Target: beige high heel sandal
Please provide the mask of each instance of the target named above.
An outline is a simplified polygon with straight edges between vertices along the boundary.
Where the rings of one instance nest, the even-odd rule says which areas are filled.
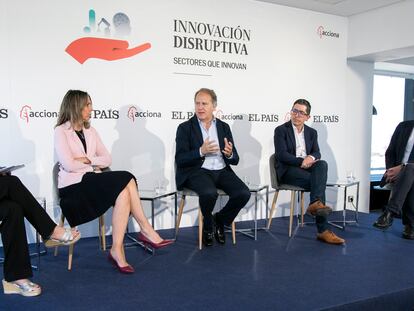
[[[61,246],[65,246],[70,245],[75,243],[79,240],[81,236],[80,232],[78,232],[78,235],[74,236],[71,229],[65,227],[65,231],[61,238],[57,239],[52,238],[44,240],[44,242],[45,246],[49,248],[52,247]]]
[[[38,285],[30,281],[27,281],[21,284],[17,284],[16,282],[8,282],[3,279],[2,281],[3,285],[4,294],[19,294],[26,297],[30,297],[37,296],[41,294],[41,287]]]

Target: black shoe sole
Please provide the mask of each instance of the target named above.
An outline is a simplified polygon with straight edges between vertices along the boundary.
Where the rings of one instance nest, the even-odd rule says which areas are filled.
[[[330,208],[324,208],[322,209],[318,209],[314,214],[307,212],[305,212],[309,215],[314,216],[320,216],[325,217],[329,216],[332,212],[332,209]]]
[[[225,240],[223,241],[222,242],[219,238],[215,237],[215,238],[217,242],[218,243],[222,245],[226,244],[225,243]]]
[[[204,246],[209,247],[213,245],[214,241],[213,237],[214,235],[214,233],[210,233],[209,236],[212,238],[210,238],[207,240],[206,241],[207,234],[203,232],[202,242]]]
[[[315,216],[321,216],[325,217],[329,216],[332,212],[332,209],[330,208],[325,208],[323,209],[318,209],[315,214],[317,215]]]
[[[224,231],[224,227],[220,221],[218,220],[218,216],[216,212],[213,216],[214,223],[216,228],[214,234],[215,239],[217,242],[218,243],[222,245],[225,244],[225,239],[223,236],[223,240],[220,239],[218,234],[217,231],[218,231],[217,228],[220,228],[223,233]]]
[[[414,236],[412,235],[408,235],[403,233],[402,236],[404,239],[413,240],[414,240]]]
[[[376,223],[374,223],[373,226],[374,227],[378,229],[385,230],[389,229],[392,225],[392,224],[384,226],[382,225],[380,225]]]

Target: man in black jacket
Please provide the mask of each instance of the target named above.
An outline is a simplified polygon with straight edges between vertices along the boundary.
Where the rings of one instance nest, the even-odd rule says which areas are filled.
[[[335,235],[328,227],[327,218],[332,209],[325,205],[325,192],[327,180],[327,174],[328,166],[326,162],[320,159],[321,155],[319,148],[317,136],[317,131],[304,124],[310,117],[311,106],[308,100],[303,99],[299,99],[294,102],[291,112],[291,120],[277,127],[274,132],[275,160],[275,164],[278,178],[281,183],[298,186],[310,191],[310,202],[307,212],[315,217],[318,232],[317,238],[322,241],[331,244],[343,244],[345,240]]]
[[[402,214],[402,221],[404,225],[403,238],[414,240],[414,234],[413,228],[414,224],[414,121],[406,121],[400,123],[395,130],[385,154],[386,166],[386,171],[382,180],[382,184],[390,183],[392,187],[391,193],[388,204],[382,214],[373,225],[381,229],[388,229],[392,224],[394,217]]]
[[[188,188],[198,193],[200,207],[204,218],[203,241],[204,245],[211,246],[213,242],[213,227],[215,237],[218,243],[225,244],[224,227],[231,224],[239,212],[249,200],[250,192],[246,185],[238,178],[229,165],[238,165],[239,157],[233,141],[232,133],[228,124],[214,117],[213,113],[217,105],[217,97],[214,90],[203,88],[195,93],[194,101],[195,105],[195,116],[179,125],[176,134],[176,152],[175,156],[176,166],[176,183],[177,189]],[[229,200],[222,210],[213,216],[212,213],[218,196],[217,188],[221,189],[229,196]]]

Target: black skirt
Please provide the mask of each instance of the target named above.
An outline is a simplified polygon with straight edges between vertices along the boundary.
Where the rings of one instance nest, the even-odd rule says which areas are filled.
[[[71,227],[73,227],[93,220],[104,214],[110,207],[114,205],[117,198],[120,193],[132,179],[136,180],[133,174],[126,171],[108,171],[100,173],[86,173],[83,177],[80,183],[75,184],[59,189],[60,202],[60,206],[64,215]]]

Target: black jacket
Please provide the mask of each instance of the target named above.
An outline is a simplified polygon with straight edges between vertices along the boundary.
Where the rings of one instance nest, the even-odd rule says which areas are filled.
[[[175,155],[176,173],[176,187],[180,190],[191,173],[198,169],[200,169],[206,157],[200,157],[200,153],[199,150],[203,143],[202,133],[196,116],[194,116],[190,119],[180,124],[177,129],[176,138],[176,151]],[[223,155],[223,158],[227,166],[233,165],[237,165],[239,161],[239,157],[235,146],[230,128],[228,124],[216,118],[216,125],[220,148],[220,150],[224,150],[224,137],[233,144],[233,156],[229,159]]]
[[[406,146],[410,135],[414,126],[414,120],[409,121],[405,121],[398,124],[393,134],[389,145],[386,151],[385,156],[386,167],[387,169],[401,164],[403,159]]]
[[[304,159],[296,156],[296,143],[294,131],[291,121],[289,121],[277,127],[274,132],[275,160],[275,165],[278,177],[280,179],[286,171],[288,166],[295,166],[300,167]],[[320,150],[318,145],[317,132],[316,130],[304,124],[304,135],[307,155],[311,155],[317,159],[321,158]]]

